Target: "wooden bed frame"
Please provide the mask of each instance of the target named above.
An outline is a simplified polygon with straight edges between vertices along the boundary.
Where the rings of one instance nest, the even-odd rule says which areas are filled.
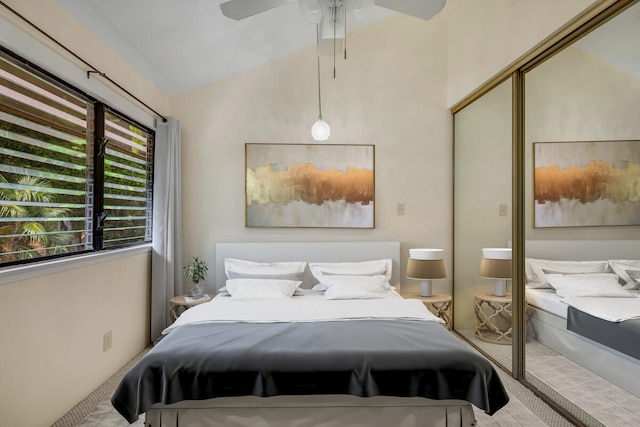
[[[532,314],[528,324],[528,333],[531,338],[577,362],[581,365],[635,395],[640,397],[640,382],[636,379],[640,378],[640,361],[627,355],[567,330],[567,320],[561,317],[533,307],[528,307]],[[591,240],[569,241],[530,240],[525,242],[526,256],[530,258],[565,260],[598,260],[621,259],[640,259],[640,242],[636,240]]]
[[[312,395],[308,396],[282,396],[270,398],[260,398],[252,396],[212,399],[198,402],[188,401],[170,405],[155,405],[146,413],[145,425],[156,427],[176,427],[180,425],[235,426],[258,426],[281,427],[294,425],[302,427],[321,424],[326,427],[350,426],[411,427],[423,426],[438,427],[470,427],[476,425],[472,405],[462,400],[433,400],[422,398],[379,397],[371,398],[362,398],[344,395]],[[393,262],[392,284],[400,282],[400,242],[308,242],[216,243],[215,290],[225,285],[224,258],[233,258],[261,262],[295,261],[326,262],[360,261],[391,258]],[[316,282],[308,271],[302,286],[311,287]]]

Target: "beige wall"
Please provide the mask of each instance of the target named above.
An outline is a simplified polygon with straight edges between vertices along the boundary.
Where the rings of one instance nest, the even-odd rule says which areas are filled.
[[[0,390],[0,424],[10,426],[41,426],[50,425],[146,347],[149,340],[150,254],[143,254],[115,261],[103,263],[0,286],[0,376],[2,383]],[[103,353],[103,334],[112,330],[112,348]]]
[[[444,249],[447,263],[450,267],[452,218],[451,198],[452,172],[451,117],[446,107],[446,25],[441,15],[428,22],[405,16],[397,16],[349,34],[349,60],[337,60],[337,79],[331,77],[332,60],[322,60],[322,113],[333,129],[329,143],[354,143],[375,144],[376,227],[372,230],[326,229],[261,229],[244,227],[244,144],[248,142],[297,143],[312,143],[310,128],[318,114],[315,48],[310,48],[244,73],[239,74],[172,99],[172,112],[181,122],[183,134],[183,205],[184,257],[201,256],[214,266],[214,244],[221,241],[380,240],[397,240],[401,242],[403,276],[409,247],[438,247]],[[439,292],[450,292],[449,279],[434,281],[434,289]],[[406,216],[396,216],[397,203],[406,203]],[[418,284],[403,280],[407,287],[417,288]]]
[[[598,0],[481,0],[447,0],[446,9],[448,19],[448,88],[447,105],[451,107],[535,46],[567,22]]]
[[[98,264],[0,286],[0,396],[0,424],[10,426],[49,426],[147,346],[149,339],[150,255],[146,254]],[[169,99],[62,9],[52,0],[29,1],[5,0],[5,2],[114,79],[158,110],[168,112]],[[153,126],[155,118],[98,78],[86,79],[86,69],[47,41],[4,8],[0,6],[0,43],[147,125]],[[103,353],[103,335],[110,329],[113,335],[113,348]]]

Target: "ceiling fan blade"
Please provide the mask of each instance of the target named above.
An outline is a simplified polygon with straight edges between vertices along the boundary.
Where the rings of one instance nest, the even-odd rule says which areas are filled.
[[[375,4],[381,7],[399,12],[427,20],[431,18],[441,11],[444,6],[445,6],[446,0],[375,0]]]
[[[220,7],[223,15],[236,20],[240,20],[292,2],[297,0],[231,0],[220,4]]]

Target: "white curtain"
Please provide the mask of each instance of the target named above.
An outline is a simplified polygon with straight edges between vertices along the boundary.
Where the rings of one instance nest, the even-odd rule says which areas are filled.
[[[154,165],[153,214],[153,243],[151,297],[151,339],[154,343],[160,338],[162,330],[170,324],[169,309],[169,299],[176,295],[182,294],[182,238],[181,215],[181,138],[179,121],[173,118],[168,118],[166,123],[161,121],[157,127],[156,133]]]

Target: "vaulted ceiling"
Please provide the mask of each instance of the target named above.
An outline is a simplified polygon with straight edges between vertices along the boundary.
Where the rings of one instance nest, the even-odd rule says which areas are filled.
[[[303,48],[315,45],[316,35],[315,25],[307,22],[301,15],[296,1],[239,21],[223,16],[219,6],[223,0],[55,0],[64,8],[158,87],[166,95],[173,96],[241,71],[269,62]],[[373,15],[360,24],[348,19],[348,31],[364,26],[393,15],[392,11],[375,6]]]
[[[224,0],[55,0],[168,96],[180,94],[200,86],[288,55],[300,49],[313,46],[316,40],[315,26],[303,18],[295,1],[239,21],[225,17],[219,9]],[[640,76],[640,14],[640,6],[636,5],[614,20],[615,25],[606,25],[578,42],[576,46],[632,74]],[[348,18],[348,31],[369,25],[396,13],[375,5],[373,15],[360,24]]]

